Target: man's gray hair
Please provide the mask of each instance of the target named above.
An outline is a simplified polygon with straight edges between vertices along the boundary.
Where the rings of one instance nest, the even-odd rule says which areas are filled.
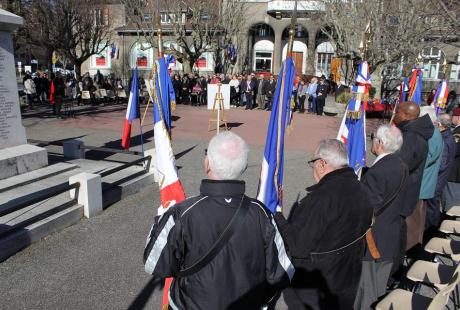
[[[380,140],[382,146],[385,153],[394,153],[400,149],[403,143],[403,138],[400,130],[396,126],[392,126],[388,124],[385,124],[380,126],[377,130],[376,135],[376,139]]]
[[[334,139],[325,139],[320,141],[319,145],[315,153],[315,158],[320,158],[324,160],[332,167],[336,169],[348,166],[349,163],[348,154],[346,147],[341,141]]]
[[[445,113],[438,115],[437,121],[439,124],[445,128],[449,129],[452,125],[452,119],[450,115],[446,113]]]
[[[214,177],[220,180],[233,180],[238,179],[247,167],[249,149],[245,141],[241,137],[234,133],[227,131],[213,137],[209,143],[208,148],[207,155],[211,172]]]

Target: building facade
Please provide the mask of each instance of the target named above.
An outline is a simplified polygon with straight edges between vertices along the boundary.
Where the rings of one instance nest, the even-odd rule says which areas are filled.
[[[239,34],[234,43],[238,56],[232,72],[269,72],[278,75],[282,61],[286,58],[289,32],[295,1],[277,0],[245,0],[244,5],[245,18]],[[131,25],[124,6],[119,0],[101,1],[96,10],[96,16],[110,20],[112,29],[112,41],[109,47],[97,55],[93,56],[82,65],[82,73],[89,72],[92,76],[98,70],[105,74],[111,73],[116,76],[126,79],[131,75],[130,70],[136,65],[143,75],[148,76],[157,53],[156,48],[148,46],[143,37],[138,35],[138,31],[135,25]],[[309,75],[313,76],[330,75],[332,59],[335,55],[333,45],[321,30],[327,23],[322,14],[324,8],[320,1],[298,1],[297,12],[297,22],[295,28],[295,38],[293,46],[293,57],[296,67],[297,74]],[[449,76],[452,90],[460,87],[460,50],[451,45],[441,44],[424,49],[421,53],[424,65],[424,93],[436,87],[443,75],[443,67],[444,59],[454,64],[450,65]],[[203,54],[195,64],[193,70],[201,73],[214,71],[215,63],[215,53],[208,52]],[[175,44],[171,28],[171,21],[166,14],[161,14],[161,21],[164,34],[164,45],[166,49],[170,46]],[[181,63],[177,62],[171,66],[171,71],[182,72],[183,68]],[[401,67],[393,71],[394,78],[398,80],[402,71]]]

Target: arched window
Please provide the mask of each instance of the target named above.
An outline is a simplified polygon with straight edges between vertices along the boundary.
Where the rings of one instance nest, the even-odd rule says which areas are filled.
[[[147,43],[135,43],[131,49],[130,62],[132,69],[136,66],[140,69],[151,69],[153,61],[153,48]]]
[[[440,49],[435,47],[430,47],[432,48],[427,48],[423,49],[422,54],[423,63],[424,67],[423,78],[426,79],[440,79],[443,77],[442,72],[442,66],[444,62],[445,58],[444,52]]]
[[[272,65],[273,57],[274,43],[268,40],[261,40],[256,42],[254,46],[254,65],[253,70],[257,72],[272,72]]]
[[[316,67],[316,75],[318,76],[325,75],[326,77],[330,75],[331,66],[332,60],[334,53],[334,49],[331,43],[329,42],[324,42],[320,44],[319,44],[317,48]]]

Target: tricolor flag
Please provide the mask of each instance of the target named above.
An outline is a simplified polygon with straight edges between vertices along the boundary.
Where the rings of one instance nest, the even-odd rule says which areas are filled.
[[[270,118],[268,128],[264,154],[261,171],[257,199],[265,204],[272,213],[276,213],[277,209],[282,207],[283,179],[284,155],[284,138],[286,128],[290,121],[290,100],[292,93],[294,82],[295,68],[292,58],[288,57],[283,64],[281,70],[280,77],[277,84]]]
[[[435,95],[433,102],[433,103],[435,107],[436,115],[440,115],[439,114],[444,112],[446,108],[447,99],[448,95],[448,84],[446,80],[442,80],[438,86]]]
[[[356,174],[360,173],[361,168],[365,166],[366,162],[366,144],[365,115],[367,98],[371,84],[370,80],[369,67],[367,62],[363,62],[359,66],[355,85],[353,89],[355,96],[350,100],[341,123],[337,137],[338,140],[343,142],[347,147],[349,158],[349,165],[354,169]]]
[[[423,69],[418,68],[414,66],[411,77],[409,83],[410,88],[408,100],[414,102],[419,105],[421,105],[422,101],[422,85]]]
[[[169,133],[171,130],[171,110],[174,110],[176,102],[174,90],[171,80],[169,76],[168,66],[169,62],[175,61],[173,57],[168,57],[168,65],[166,62],[165,58],[161,56],[155,63],[153,72],[155,77],[155,94],[161,107],[161,112],[163,120],[164,119],[166,127]]]
[[[122,140],[121,144],[124,149],[128,149],[130,145],[131,131],[132,124],[135,119],[139,118],[138,93],[138,77],[137,66],[134,70],[131,85],[130,95],[129,97],[126,115],[124,125]]]
[[[158,211],[159,215],[163,214],[169,208],[176,204],[186,199],[185,194],[181,183],[179,179],[175,163],[175,159],[172,148],[169,131],[167,128],[164,116],[163,106],[170,106],[170,101],[165,101],[173,98],[170,96],[160,96],[161,91],[158,87],[166,84],[157,79],[165,76],[156,72],[162,68],[157,61],[153,66],[153,71],[155,74],[155,80],[146,80],[146,84],[150,99],[153,105],[154,138],[156,153],[156,164],[159,176],[160,198],[161,205]],[[173,279],[167,277],[163,291],[162,308],[167,310],[169,302],[168,293]]]

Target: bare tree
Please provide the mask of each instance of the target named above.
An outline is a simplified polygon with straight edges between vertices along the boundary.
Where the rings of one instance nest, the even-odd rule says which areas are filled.
[[[236,0],[174,0],[166,1],[132,0],[123,0],[130,21],[138,30],[138,36],[148,44],[147,48],[153,47],[158,48],[157,37],[160,19],[163,32],[173,39],[174,43],[167,46],[167,53],[173,54],[179,62],[183,64],[185,73],[190,72],[198,59],[206,52],[214,52],[227,45],[235,38],[243,22],[243,12],[244,2]]]
[[[403,59],[405,63],[414,62],[416,57],[428,43],[427,40],[439,24],[435,22],[443,18],[442,12],[427,4],[426,0],[385,0],[357,1],[325,0],[325,17],[330,23],[322,29],[336,47],[337,56],[344,58],[355,58],[359,55],[370,63],[372,72],[373,85],[376,89],[376,95],[380,97],[383,70],[387,66],[394,63],[400,63]]]
[[[47,47],[52,53],[53,49],[74,64],[77,77],[81,76],[81,64],[92,56],[101,52],[109,46],[111,37],[110,24],[110,20],[104,20],[102,13],[98,15],[94,9],[95,7],[91,0],[32,0],[30,3],[28,13],[26,17],[26,26],[29,30],[32,40],[37,44]]]

